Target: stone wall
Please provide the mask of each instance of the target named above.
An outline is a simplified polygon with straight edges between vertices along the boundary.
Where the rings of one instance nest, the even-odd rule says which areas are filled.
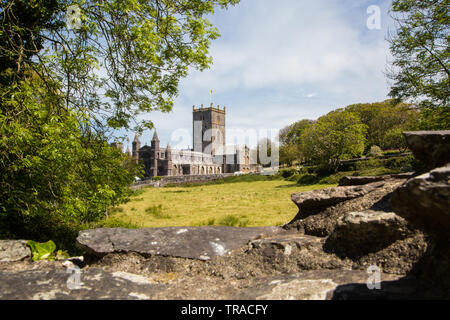
[[[196,175],[176,176],[172,176],[162,177],[161,180],[156,181],[150,180],[146,180],[135,183],[131,188],[133,190],[137,190],[146,187],[150,186],[157,187],[164,187],[171,184],[176,185],[182,185],[187,183],[204,182],[212,181],[222,179],[228,177],[234,176],[234,173],[223,173],[225,174],[203,175]]]

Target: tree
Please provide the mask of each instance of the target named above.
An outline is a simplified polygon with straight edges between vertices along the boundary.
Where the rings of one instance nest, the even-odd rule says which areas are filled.
[[[436,113],[445,113],[441,126],[449,126],[449,111],[448,113],[450,90],[450,51],[449,47],[450,37],[450,18],[448,0],[394,0],[392,4],[392,15],[397,27],[396,32],[390,36],[390,48],[394,59],[388,75],[393,82],[390,93],[391,96],[399,100],[409,99],[418,104],[423,108],[430,109]]]
[[[398,128],[394,128],[387,131],[384,138],[383,147],[385,149],[399,149],[401,153],[402,152],[406,151],[407,147],[406,140],[404,136],[403,135],[404,130],[402,128],[396,127]]]
[[[302,152],[312,163],[326,168],[332,170],[337,170],[340,160],[361,156],[364,150],[366,127],[355,113],[340,109],[332,112],[318,119],[316,123],[306,128],[301,137],[301,144]]]
[[[299,140],[304,129],[314,123],[314,121],[305,119],[298,121],[280,130],[279,139],[280,139],[280,143],[281,145],[290,144],[294,144],[299,143]]]
[[[218,37],[218,32],[204,16],[214,12],[214,8],[236,4],[238,0],[138,0],[82,1],[46,0],[0,0],[0,186],[0,237],[45,240],[58,236],[65,237],[69,229],[73,231],[106,215],[110,207],[124,201],[129,193],[129,187],[139,169],[121,152],[107,143],[114,129],[129,128],[134,123],[137,130],[152,126],[151,122],[140,121],[139,115],[153,110],[170,111],[172,102],[178,91],[178,82],[192,68],[205,69],[212,63],[208,53],[210,41]],[[77,4],[81,9],[81,27],[75,30],[67,28],[64,16],[69,4]]]
[[[280,156],[280,163],[290,165],[295,161],[300,161],[302,157],[299,146],[300,146],[300,138],[304,130],[309,126],[314,123],[314,121],[305,119],[296,122],[280,130],[279,136],[280,144],[280,150],[279,148]]]
[[[73,238],[68,238],[69,231],[81,227],[83,223],[89,223],[104,218],[109,207],[119,204],[130,194],[129,185],[133,182],[137,168],[131,164],[127,156],[107,143],[105,137],[94,133],[81,131],[78,117],[72,110],[66,110],[59,105],[61,97],[53,96],[37,75],[30,72],[29,76],[18,82],[16,87],[0,87],[0,184],[0,238],[23,238],[44,241],[51,239],[67,248],[73,242]]]
[[[299,145],[295,144],[285,144],[280,146],[279,150],[280,154],[280,163],[285,165],[292,166],[294,162],[295,161],[300,159],[300,156]]]
[[[382,146],[385,138],[386,132],[394,128],[398,128],[405,131],[412,129],[416,124],[420,115],[418,111],[413,106],[402,103],[398,103],[393,100],[387,100],[382,102],[358,104],[347,106],[345,110],[356,113],[363,123],[367,126],[365,150],[367,153],[372,145]]]

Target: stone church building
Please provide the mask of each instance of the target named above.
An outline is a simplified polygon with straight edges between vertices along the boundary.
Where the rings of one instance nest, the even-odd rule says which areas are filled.
[[[250,150],[247,146],[226,146],[226,108],[221,109],[220,106],[214,107],[212,103],[209,108],[204,108],[203,105],[197,109],[193,106],[193,144],[194,148],[190,150],[183,150],[171,149],[170,145],[164,148],[160,147],[160,141],[155,129],[155,132],[150,146],[146,145],[142,147],[137,134],[132,144],[132,157],[138,162],[142,163],[145,169],[146,177],[167,176],[200,175],[208,175],[239,172],[250,173],[258,173],[262,170],[260,165],[252,164]]]

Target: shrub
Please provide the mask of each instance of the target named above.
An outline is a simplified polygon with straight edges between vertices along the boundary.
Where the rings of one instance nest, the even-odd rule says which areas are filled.
[[[237,227],[244,227],[248,226],[249,222],[248,219],[245,219],[241,220],[241,217],[234,215],[228,215],[222,218],[218,221],[218,225],[222,226]]]
[[[120,220],[113,218],[108,218],[95,223],[90,224],[84,228],[87,228],[85,229],[102,228],[119,228],[132,229],[136,229],[140,227],[136,224],[135,224],[130,221],[126,222],[127,221]]]
[[[295,175],[288,177],[290,178],[284,179],[287,181],[296,182],[305,174],[295,174]]]
[[[347,175],[347,173],[343,172],[342,173],[338,173],[334,174],[321,178],[318,182],[318,183],[323,184],[338,184],[339,180],[343,177]]]
[[[401,128],[394,128],[387,131],[383,140],[383,147],[386,149],[398,149],[402,152],[404,152],[407,148],[406,140],[404,136],[403,135],[403,131],[405,131]]]
[[[362,170],[372,168],[382,167],[383,165],[383,161],[379,159],[372,159],[368,160],[365,160],[356,162],[355,165],[355,171],[360,170]]]
[[[310,185],[318,183],[319,179],[320,180],[317,175],[311,174],[305,174],[300,177],[297,182],[300,185]]]
[[[413,157],[415,156],[409,155],[411,156],[395,158],[387,159],[385,162],[385,167],[390,169],[394,169],[405,172],[406,171],[419,171],[425,168],[424,164],[418,160]]]
[[[159,206],[153,206],[149,207],[144,211],[148,214],[149,214],[158,219],[170,219],[171,217],[170,215],[166,214],[163,213],[163,209],[162,205],[157,205]]]
[[[373,157],[379,157],[383,155],[383,152],[381,148],[375,145],[370,148],[369,155]]]
[[[297,169],[293,168],[285,168],[287,169],[282,169],[277,173],[280,175],[285,179],[290,177],[294,175],[299,173],[299,171]]]

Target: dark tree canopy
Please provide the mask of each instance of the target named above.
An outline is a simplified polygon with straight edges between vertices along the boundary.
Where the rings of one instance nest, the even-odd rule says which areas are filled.
[[[33,69],[45,82],[49,79],[60,84],[59,92],[64,96],[65,106],[75,111],[97,127],[128,128],[134,124],[139,129],[152,126],[152,122],[139,120],[138,115],[155,110],[170,111],[173,105],[173,99],[177,96],[179,80],[186,76],[190,68],[205,69],[211,65],[212,59],[208,53],[211,41],[218,37],[219,33],[205,17],[219,7],[224,8],[236,4],[239,0],[119,0],[97,1],[37,0],[2,0],[0,16],[1,60],[1,76],[28,68]],[[65,14],[70,4],[80,7],[80,28],[71,29],[66,25]]]

